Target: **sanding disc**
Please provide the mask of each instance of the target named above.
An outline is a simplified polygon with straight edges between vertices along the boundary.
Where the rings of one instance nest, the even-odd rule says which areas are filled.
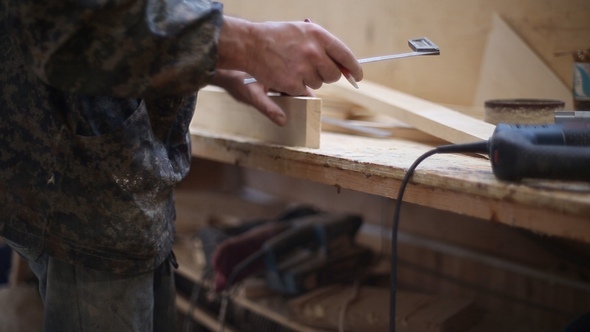
[[[489,123],[496,124],[500,123],[519,124],[549,124],[554,123],[554,112],[563,109],[565,102],[560,100],[538,99],[497,99],[484,102],[485,110],[485,116],[484,120]]]

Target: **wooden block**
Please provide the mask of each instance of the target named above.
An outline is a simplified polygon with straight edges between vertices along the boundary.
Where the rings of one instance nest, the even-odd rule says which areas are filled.
[[[319,148],[320,144],[321,120],[321,99],[312,97],[271,96],[272,100],[280,106],[287,115],[288,121],[286,125],[281,127],[273,123],[253,107],[237,101],[222,89],[210,86],[202,89],[199,93],[195,114],[191,123],[191,128],[202,128],[215,131],[224,134],[238,135],[258,139],[268,143],[313,148]]]
[[[467,143],[487,140],[493,132],[495,126],[443,106],[370,81],[360,81],[358,90],[354,88],[345,80],[341,80],[333,84],[325,84],[322,88],[323,92],[337,96],[348,100],[377,113],[391,116],[417,129],[451,143]]]

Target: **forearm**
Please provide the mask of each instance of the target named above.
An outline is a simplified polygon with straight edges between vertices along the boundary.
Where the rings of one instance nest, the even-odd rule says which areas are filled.
[[[178,2],[177,7],[171,7],[172,1],[107,1],[85,2],[86,6],[48,0],[13,4],[13,14],[16,18],[14,29],[20,35],[21,47],[33,71],[48,84],[62,90],[73,92],[124,97],[136,97],[179,94],[193,92],[207,83],[215,71],[218,35],[222,22],[221,6],[208,1]]]

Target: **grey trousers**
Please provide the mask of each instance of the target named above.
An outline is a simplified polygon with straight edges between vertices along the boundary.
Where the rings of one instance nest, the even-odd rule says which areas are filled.
[[[45,306],[44,332],[102,332],[106,331],[123,332],[129,331],[146,332],[152,331],[159,332],[177,332],[175,302],[175,290],[173,270],[174,261],[173,254],[152,272],[129,276],[125,276],[87,269],[68,264],[45,255],[34,261],[28,261],[31,268],[39,280],[39,290]]]

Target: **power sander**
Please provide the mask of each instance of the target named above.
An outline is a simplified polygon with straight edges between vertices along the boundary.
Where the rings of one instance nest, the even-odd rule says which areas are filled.
[[[483,142],[438,146],[432,153],[484,153],[489,155],[493,172],[498,179],[509,181],[518,181],[527,178],[559,180],[590,181],[590,123],[571,122],[567,123],[540,125],[508,124],[498,124],[489,140]]]
[[[567,124],[541,125],[514,125],[502,124],[498,125],[488,143],[488,150],[493,171],[496,177],[503,180],[516,181],[526,178],[590,181],[590,125],[571,123]]]

